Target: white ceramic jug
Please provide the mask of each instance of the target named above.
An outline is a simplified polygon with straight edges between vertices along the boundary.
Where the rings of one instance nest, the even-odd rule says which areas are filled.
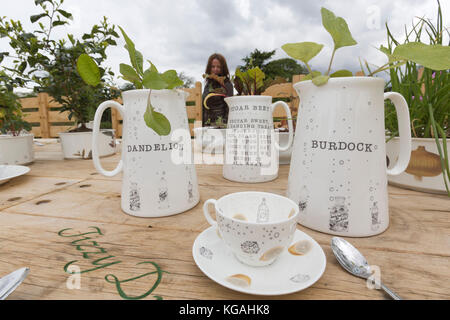
[[[315,85],[309,80],[293,84],[300,98],[300,104],[288,183],[287,197],[299,204],[301,225],[326,233],[345,236],[358,237],[377,235],[387,229],[389,224],[389,215],[387,185],[387,174],[399,174],[407,168],[411,151],[411,138],[409,112],[405,99],[398,93],[384,93],[384,79],[368,77],[350,77],[346,78],[333,78],[326,84],[320,87]],[[399,120],[400,152],[396,165],[388,171],[386,161],[384,99],[389,99],[394,103]]]
[[[188,94],[181,90],[151,90],[151,103],[156,111],[165,115],[171,125],[171,134],[164,136],[160,136],[147,126],[144,118],[150,90],[127,90],[122,93],[124,105],[111,101],[103,102],[98,108],[95,115],[93,131],[93,161],[98,172],[106,176],[114,176],[123,170],[123,175],[121,205],[123,211],[133,216],[148,217],[158,217],[171,215],[183,212],[195,206],[199,201],[199,196],[196,170],[191,156],[188,162],[173,161],[180,158],[173,155],[186,152],[191,155],[191,144],[185,101]],[[121,114],[123,118],[122,157],[117,167],[112,171],[105,171],[100,164],[98,153],[99,126],[102,114],[107,107],[116,108]],[[186,138],[179,142],[179,131],[186,132]],[[174,133],[178,133],[175,137]]]
[[[252,183],[264,182],[273,180],[278,177],[279,161],[278,151],[286,151],[291,147],[293,140],[293,129],[291,112],[288,105],[282,101],[272,102],[272,96],[233,96],[224,99],[229,107],[229,111],[226,134],[225,145],[225,155],[223,169],[223,175],[226,179],[239,182]],[[289,134],[287,144],[279,147],[274,130],[273,121],[273,112],[278,105],[282,106],[287,114]]]

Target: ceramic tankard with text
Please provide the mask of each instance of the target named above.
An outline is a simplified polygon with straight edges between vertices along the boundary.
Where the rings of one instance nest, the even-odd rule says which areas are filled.
[[[384,93],[385,83],[383,79],[370,77],[350,77],[346,78],[333,78],[324,86],[316,86],[310,81],[297,82],[294,87],[299,95],[300,103],[288,183],[287,196],[298,204],[300,209],[300,223],[306,227],[330,234],[357,237],[376,235],[386,230],[389,224],[387,181],[387,174],[399,174],[407,168],[411,151],[411,133],[408,107],[404,98],[399,94],[394,92]],[[400,145],[400,152],[396,165],[387,171],[386,159],[385,128],[384,121],[385,99],[390,99],[395,106],[399,121]]]
[[[185,103],[187,93],[180,90],[151,90],[151,103],[156,111],[165,115],[171,126],[171,134],[164,136],[160,136],[147,126],[144,116],[147,106],[150,90],[130,90],[122,93],[124,105],[111,101],[103,102],[96,111],[93,130],[93,161],[98,172],[106,176],[114,176],[123,170],[121,205],[123,211],[131,215],[143,217],[156,217],[172,215],[185,211],[195,206],[199,201],[199,196],[196,171],[193,161],[173,161],[184,157],[173,157],[179,153],[191,155],[191,143]],[[107,171],[102,168],[98,155],[98,142],[100,121],[103,111],[109,107],[116,108],[121,114],[123,118],[122,157],[117,167],[112,171]],[[186,137],[180,142],[180,133],[186,132]]]
[[[226,133],[225,146],[225,153],[223,169],[223,175],[226,179],[239,182],[253,183],[264,182],[273,180],[278,177],[279,159],[278,151],[286,151],[291,147],[293,139],[293,129],[291,113],[289,107],[285,102],[279,101],[272,104],[272,96],[234,96],[225,98],[225,100],[229,107],[229,113]],[[282,146],[278,146],[273,124],[273,112],[278,105],[282,106],[287,114],[289,133],[287,144]]]

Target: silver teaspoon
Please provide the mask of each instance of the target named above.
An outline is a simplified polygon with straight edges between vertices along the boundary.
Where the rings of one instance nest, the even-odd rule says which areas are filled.
[[[22,282],[25,279],[29,272],[29,268],[21,268],[9,274],[4,277],[0,278],[0,300],[5,300]]]
[[[334,254],[336,258],[343,268],[353,275],[360,277],[364,279],[368,279],[372,274],[370,267],[365,257],[354,247],[350,243],[343,239],[338,237],[333,237],[331,243],[331,247]],[[399,296],[380,282],[380,287],[391,297],[395,300],[402,300]]]

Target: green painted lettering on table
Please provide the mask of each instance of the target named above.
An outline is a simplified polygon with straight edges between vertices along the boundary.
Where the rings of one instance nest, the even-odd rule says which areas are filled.
[[[67,228],[59,231],[58,235],[65,238],[78,238],[70,242],[70,245],[75,247],[82,255],[83,259],[92,260],[91,263],[93,267],[88,269],[77,272],[73,272],[69,271],[69,267],[80,260],[74,260],[67,263],[64,267],[64,272],[71,274],[83,274],[105,268],[122,262],[112,255],[108,254],[106,249],[100,246],[98,242],[94,241],[92,237],[96,237],[104,235],[98,227],[91,226],[92,231],[82,233],[75,231],[71,228]],[[108,283],[115,284],[118,293],[123,299],[134,300],[139,300],[145,298],[153,292],[161,282],[163,273],[169,273],[169,272],[162,270],[159,265],[151,261],[142,261],[135,265],[149,264],[153,266],[155,270],[132,278],[120,280],[118,277],[112,274],[106,274],[105,279]],[[139,296],[130,296],[122,289],[122,284],[138,280],[147,276],[153,275],[157,273],[157,279],[151,288],[146,292]],[[158,296],[153,296],[157,300],[162,300],[162,297]]]

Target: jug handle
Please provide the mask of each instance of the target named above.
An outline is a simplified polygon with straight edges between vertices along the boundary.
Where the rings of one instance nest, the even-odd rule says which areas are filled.
[[[92,141],[92,157],[96,170],[101,174],[109,177],[113,176],[117,174],[121,171],[123,167],[123,163],[122,158],[119,162],[116,168],[112,171],[104,170],[100,162],[98,149],[99,149],[98,145],[100,126],[102,115],[105,109],[109,107],[116,108],[121,114],[123,119],[125,119],[125,110],[123,106],[118,103],[114,101],[106,101],[99,105],[96,111],[94,119]]]
[[[286,113],[288,121],[288,124],[289,136],[287,144],[283,147],[276,144],[277,149],[280,151],[286,151],[292,146],[293,140],[293,125],[291,112],[289,106],[283,101],[277,101],[271,105],[272,115],[273,117],[273,113],[276,107],[276,106],[281,105],[284,109]]]
[[[410,118],[408,106],[406,101],[402,95],[398,93],[394,92],[389,92],[384,94],[384,99],[389,99],[394,104],[396,111],[398,120],[399,134],[400,141],[399,142],[400,149],[399,156],[397,162],[393,168],[387,170],[387,174],[392,175],[397,175],[402,173],[408,166],[410,160],[411,152],[411,135]]]

